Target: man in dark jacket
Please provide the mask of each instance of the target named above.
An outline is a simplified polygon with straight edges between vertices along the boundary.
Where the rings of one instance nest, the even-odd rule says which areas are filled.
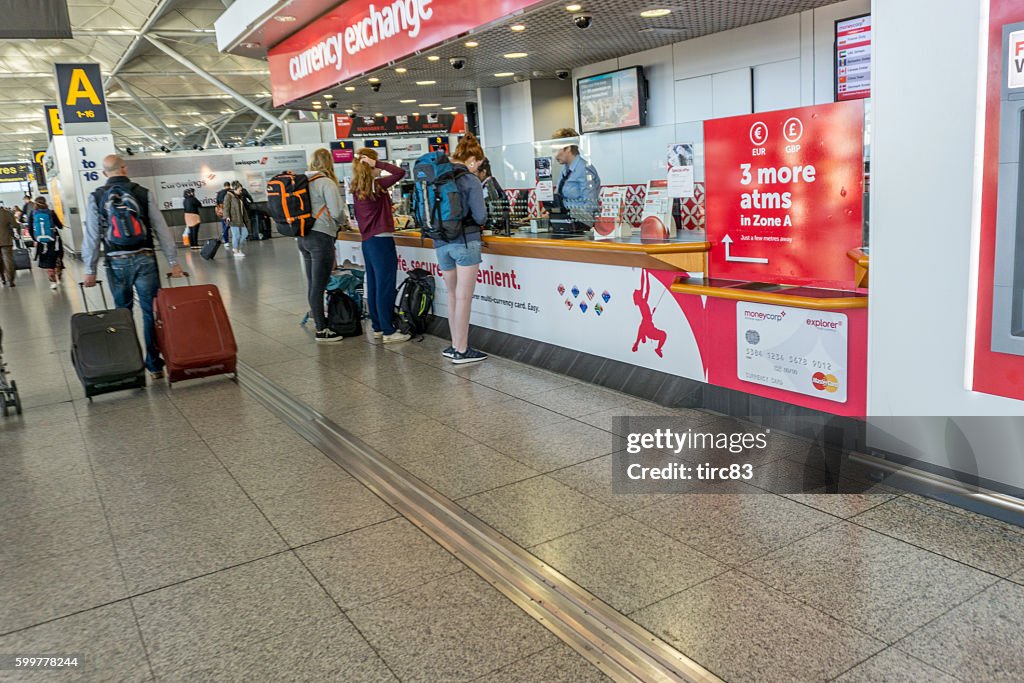
[[[225,182],[223,188],[219,190],[216,196],[216,214],[220,217],[222,230],[222,240],[225,244],[229,243],[229,224],[224,214],[224,205],[225,197],[231,188],[231,182]]]
[[[16,272],[13,257],[13,247],[15,234],[18,228],[18,224],[12,212],[5,207],[0,207],[0,280],[5,287],[9,282],[11,288],[15,286],[15,278]]]

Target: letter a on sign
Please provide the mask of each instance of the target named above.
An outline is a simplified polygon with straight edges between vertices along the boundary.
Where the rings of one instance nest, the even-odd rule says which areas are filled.
[[[84,69],[76,68],[72,72],[69,88],[65,102],[69,106],[77,106],[81,98],[86,98],[93,105],[100,105],[101,101]]]
[[[103,83],[99,65],[94,63],[81,63],[77,64],[54,64],[57,86],[58,101],[63,127],[83,125],[87,127],[74,129],[67,134],[94,133],[109,132],[109,125],[98,129],[88,124],[108,123],[108,116],[103,87]]]

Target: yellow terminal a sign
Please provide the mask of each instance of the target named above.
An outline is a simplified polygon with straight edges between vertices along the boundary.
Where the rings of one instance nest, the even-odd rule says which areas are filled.
[[[58,101],[62,121],[64,126],[77,123],[99,123],[108,122],[107,109],[99,64],[55,64],[55,72],[57,81]]]

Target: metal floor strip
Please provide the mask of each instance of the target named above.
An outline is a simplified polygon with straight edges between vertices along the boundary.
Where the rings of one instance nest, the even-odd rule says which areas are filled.
[[[287,424],[485,580],[612,679],[625,682],[677,682],[710,683],[722,680],[590,593],[365,444],[310,407],[303,404],[254,369],[240,362],[237,377],[240,385],[281,416]]]

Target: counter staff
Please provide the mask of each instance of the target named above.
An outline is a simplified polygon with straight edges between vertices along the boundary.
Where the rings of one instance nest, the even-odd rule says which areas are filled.
[[[597,169],[580,156],[578,144],[579,133],[571,128],[562,128],[555,131],[552,137],[557,140],[572,140],[573,143],[559,149],[555,155],[556,161],[563,166],[556,192],[558,197],[555,203],[569,213],[575,222],[584,224],[588,228],[593,226],[594,219],[598,212],[601,181]]]

